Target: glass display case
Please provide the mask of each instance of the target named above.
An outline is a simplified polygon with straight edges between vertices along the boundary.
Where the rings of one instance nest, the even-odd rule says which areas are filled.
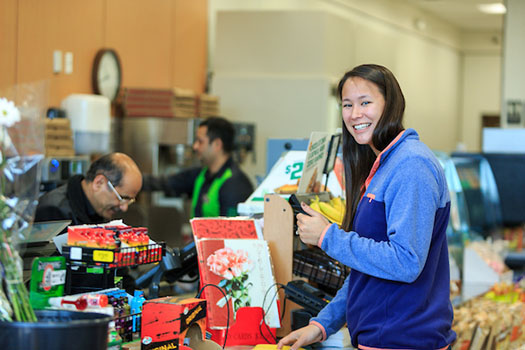
[[[481,235],[483,238],[492,237],[500,234],[502,229],[502,214],[499,194],[494,175],[490,166],[486,158],[479,154],[459,153],[453,153],[451,158],[456,168],[458,174],[465,198],[465,202],[468,213],[469,221],[469,231]]]
[[[450,156],[443,152],[435,151],[434,152],[444,170],[445,175],[449,191],[451,203],[449,223],[447,229],[447,239],[449,247],[449,252],[454,261],[457,265],[459,271],[462,271],[463,263],[463,253],[465,244],[469,241],[476,238],[471,235],[467,206],[460,179],[455,165]]]

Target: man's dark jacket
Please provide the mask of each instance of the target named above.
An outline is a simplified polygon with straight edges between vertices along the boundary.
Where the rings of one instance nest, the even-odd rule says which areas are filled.
[[[67,183],[45,194],[39,199],[39,203],[36,210],[35,218],[35,222],[54,220],[71,220],[71,225],[90,224],[98,224],[107,221],[104,218],[97,214],[87,198],[81,186],[81,181],[85,178],[81,175],[75,175],[69,179]]]

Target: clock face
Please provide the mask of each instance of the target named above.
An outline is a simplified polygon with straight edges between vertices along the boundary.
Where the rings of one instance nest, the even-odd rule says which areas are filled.
[[[96,93],[107,97],[112,101],[116,98],[120,89],[121,79],[121,70],[119,60],[116,52],[110,49],[106,49],[99,51],[96,57],[93,69],[93,86]]]

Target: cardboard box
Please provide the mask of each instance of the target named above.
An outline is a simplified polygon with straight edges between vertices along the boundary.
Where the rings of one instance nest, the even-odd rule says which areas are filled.
[[[211,341],[205,340],[206,324],[206,301],[202,299],[191,298],[185,299],[178,297],[164,297],[144,302],[142,312],[141,345],[141,350],[160,350],[192,348],[198,350],[216,350],[220,349],[219,345]]]
[[[82,246],[86,247],[99,248],[112,249],[117,248],[117,244],[115,238],[114,239],[115,232],[111,230],[107,230],[103,228],[93,228],[81,226],[68,226],[68,237],[67,244],[71,246]]]

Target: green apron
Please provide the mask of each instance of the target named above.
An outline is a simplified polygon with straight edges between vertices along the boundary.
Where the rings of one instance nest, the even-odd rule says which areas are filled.
[[[223,184],[227,180],[232,176],[232,171],[228,167],[221,177],[214,179],[206,195],[207,201],[202,200],[202,213],[203,217],[215,217],[220,216],[220,209],[219,192]],[[191,217],[193,218],[195,215],[195,211],[200,193],[202,187],[205,181],[205,175],[208,168],[203,168],[196,179],[194,186],[193,194],[192,199],[192,208]]]

